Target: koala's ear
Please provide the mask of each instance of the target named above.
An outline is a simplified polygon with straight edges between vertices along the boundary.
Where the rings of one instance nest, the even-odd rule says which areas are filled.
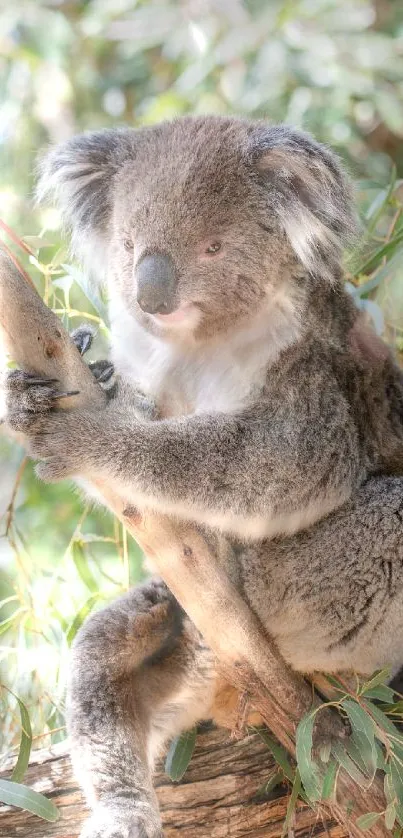
[[[77,136],[63,144],[56,147],[45,154],[38,166],[39,177],[37,195],[39,202],[48,199],[53,200],[61,213],[64,224],[71,233],[73,250],[80,256],[85,259],[97,256],[97,262],[101,262],[108,238],[108,226],[111,216],[113,200],[113,182],[114,176],[129,155],[134,153],[136,131],[128,129],[107,129]]]
[[[354,209],[351,184],[342,169],[335,155],[308,135],[284,126],[273,126],[256,138],[253,145],[252,158],[268,197],[268,210],[275,213],[294,250],[300,261],[311,274],[333,280],[340,272],[340,265],[343,248],[350,242],[357,231],[357,219]]]

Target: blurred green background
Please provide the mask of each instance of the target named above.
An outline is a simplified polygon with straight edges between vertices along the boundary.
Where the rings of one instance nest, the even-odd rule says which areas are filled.
[[[402,218],[403,134],[403,4],[386,0],[269,0],[183,0],[179,2],[148,0],[88,0],[83,2],[3,0],[0,10],[0,220],[11,226],[32,253],[24,252],[2,228],[1,237],[29,270],[47,300],[71,328],[87,316],[99,323],[102,339],[108,336],[98,309],[87,298],[86,279],[62,246],[58,215],[52,208],[35,208],[32,199],[35,160],[39,150],[80,130],[124,123],[143,124],[190,112],[238,113],[288,122],[310,131],[341,153],[357,184],[357,199],[363,223],[363,239],[346,262],[347,280],[358,304],[367,311],[378,331],[399,351],[403,349],[403,222]],[[64,736],[64,686],[68,647],[84,617],[104,599],[119,593],[141,577],[141,556],[118,523],[105,512],[90,509],[68,485],[42,486],[19,446],[0,436],[0,675],[1,749],[3,756],[18,748],[21,727],[19,705],[10,690],[23,700],[31,718],[34,746],[41,746]]]

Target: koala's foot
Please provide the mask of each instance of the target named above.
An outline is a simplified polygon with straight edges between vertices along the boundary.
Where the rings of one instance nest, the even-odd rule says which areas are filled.
[[[143,585],[137,586],[101,610],[91,615],[77,634],[74,644],[75,655],[73,669],[80,681],[86,662],[91,657],[94,665],[98,658],[97,650],[102,649],[102,653],[99,657],[99,665],[103,673],[103,678],[112,673],[114,678],[133,671],[135,667],[141,667],[146,660],[163,651],[169,653],[170,649],[175,647],[182,633],[184,614],[181,608],[163,581],[156,577]],[[119,646],[120,655],[116,655],[116,650]]]
[[[150,808],[146,812],[147,807],[141,805],[140,811],[136,812],[136,806],[132,813],[124,811],[123,814],[116,800],[116,805],[111,809],[107,809],[100,805],[86,822],[80,834],[80,838],[164,838],[158,814]]]

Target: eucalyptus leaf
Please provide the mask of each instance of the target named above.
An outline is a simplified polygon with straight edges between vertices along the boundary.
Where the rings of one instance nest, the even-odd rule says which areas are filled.
[[[295,777],[295,770],[292,766],[286,750],[270,735],[266,729],[262,728],[251,728],[253,732],[257,733],[262,740],[268,747],[277,763],[280,767],[287,779],[293,782]]]
[[[350,757],[341,743],[336,740],[332,745],[332,752],[340,764],[353,780],[363,789],[368,789],[370,785],[370,782],[366,776],[362,773]]]
[[[398,731],[393,723],[378,706],[371,701],[364,698],[363,703],[368,709],[368,710],[374,719],[381,729],[390,735],[394,737],[399,735]]]
[[[28,711],[21,699],[16,696],[19,707],[21,722],[21,737],[17,761],[12,773],[11,778],[15,783],[21,783],[25,775],[28,766],[32,743],[32,733],[31,724]]]
[[[30,812],[47,821],[54,822],[59,819],[60,814],[56,806],[48,799],[43,795],[33,790],[26,786],[11,781],[0,779],[0,801],[7,805],[11,805]]]
[[[395,691],[391,688],[385,685],[380,685],[369,690],[367,690],[365,694],[367,698],[371,699],[375,699],[383,702],[389,704],[393,704],[395,696]],[[401,702],[402,707],[403,709],[403,702]]]
[[[23,241],[31,247],[32,249],[39,250],[44,247],[54,246],[54,242],[44,237],[32,235],[23,236]]]
[[[385,824],[387,829],[392,830],[396,819],[396,808],[394,803],[390,803],[387,807],[385,811]]]
[[[322,788],[321,799],[326,800],[330,799],[334,795],[338,765],[336,761],[332,760],[328,765],[323,782]]]
[[[403,801],[403,766],[396,760],[392,758],[390,762],[390,775],[392,784],[398,801]]]
[[[361,816],[356,819],[356,826],[357,826],[364,831],[371,829],[378,821],[382,817],[382,813],[371,812]]]
[[[385,668],[374,673],[372,677],[361,686],[360,690],[360,694],[365,694],[368,690],[373,688],[391,679],[391,673],[389,668]]]
[[[91,281],[89,277],[81,270],[77,266],[72,264],[63,263],[61,265],[68,275],[71,276],[80,288],[102,320],[107,324],[108,320],[107,310],[97,290],[95,283]]]
[[[375,773],[377,760],[375,746],[375,725],[373,720],[366,710],[362,708],[358,702],[350,698],[343,701],[342,706],[348,717],[351,726],[352,734],[352,739],[355,743],[359,754],[367,772],[372,777]]]
[[[99,586],[92,573],[84,547],[82,542],[74,541],[72,545],[71,552],[74,564],[81,579],[89,590],[94,594],[98,593]]]
[[[95,593],[87,599],[87,600],[77,613],[70,625],[67,632],[66,637],[68,645],[71,645],[78,631],[81,627],[85,620],[89,615],[97,602],[101,597],[101,593]]]
[[[295,776],[291,794],[288,802],[285,820],[284,820],[281,838],[287,835],[292,817],[295,811],[296,807],[297,800],[301,790],[301,778],[298,770],[297,769]]]
[[[320,800],[321,795],[322,785],[320,781],[320,775],[318,767],[312,757],[313,739],[313,729],[317,712],[313,711],[302,719],[298,725],[296,733],[296,755],[298,768],[303,786],[308,797],[312,801]]]
[[[172,781],[179,781],[185,773],[192,757],[196,740],[197,730],[195,726],[192,730],[182,733],[172,741],[167,754],[165,764],[165,771]]]

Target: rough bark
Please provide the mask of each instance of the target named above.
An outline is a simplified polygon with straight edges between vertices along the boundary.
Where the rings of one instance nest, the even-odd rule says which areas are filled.
[[[216,654],[225,677],[242,692],[251,696],[255,707],[276,736],[292,754],[295,750],[295,730],[300,717],[312,704],[312,689],[303,679],[289,668],[279,654],[274,644],[263,632],[255,617],[226,576],[217,565],[202,536],[191,525],[174,522],[168,518],[126,508],[125,500],[112,492],[104,485],[97,483],[97,487],[111,510],[126,524],[127,528],[143,549]],[[102,408],[105,396],[93,379],[57,317],[46,307],[35,290],[18,271],[13,263],[3,253],[0,257],[0,328],[6,347],[16,362],[27,371],[58,378],[65,389],[80,389],[80,395],[66,401],[65,408],[72,409],[79,404]],[[383,787],[375,781],[369,792],[363,791],[342,771],[338,780],[338,799],[329,805],[330,812],[356,836],[363,835],[354,822],[360,814],[384,808]],[[341,734],[341,721],[327,712],[321,713],[323,727]],[[381,820],[369,834],[388,835]],[[352,819],[346,815],[347,802],[353,812]]]
[[[206,834],[213,838],[240,838],[251,834],[256,838],[280,838],[289,799],[289,789],[283,784],[272,794],[271,801],[257,794],[277,770],[266,747],[257,735],[236,742],[230,741],[228,732],[220,730],[199,734],[192,762],[180,784],[172,783],[161,768],[156,774],[155,781],[166,838],[173,838],[182,832],[188,838],[205,838]],[[64,743],[34,754],[26,776],[26,782],[52,799],[60,811],[60,819],[55,823],[47,823],[28,813],[0,805],[0,838],[77,838],[82,824],[87,814],[87,809],[72,773],[67,747]],[[344,838],[348,834],[333,821],[327,821],[303,803],[299,803],[292,824],[292,832],[297,836],[326,835],[330,838]],[[6,769],[1,776],[5,779],[9,773]]]

